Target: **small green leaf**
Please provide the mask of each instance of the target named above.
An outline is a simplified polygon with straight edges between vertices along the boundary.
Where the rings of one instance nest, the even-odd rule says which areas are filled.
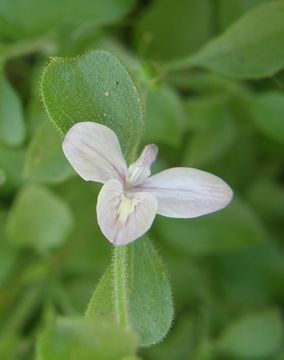
[[[276,310],[267,310],[262,312],[248,315],[241,318],[234,323],[233,322],[229,328],[227,328],[218,341],[217,346],[221,351],[239,358],[257,359],[262,358],[272,358],[281,348],[284,335],[284,328],[280,313]]]
[[[42,187],[38,186],[27,186],[18,194],[16,199],[9,214],[7,226],[7,233],[10,240],[16,247],[29,246],[33,247],[39,251],[43,252],[50,248],[58,246],[62,244],[70,233],[71,228],[73,224],[72,214],[66,204],[56,195]]]
[[[42,94],[44,102],[50,117],[63,135],[74,123],[85,121],[94,121],[104,124],[113,129],[119,138],[125,154],[129,154],[136,146],[141,137],[141,133],[143,129],[143,113],[142,106],[139,94],[131,78],[126,69],[116,57],[105,51],[93,51],[81,57],[73,59],[54,59],[45,69],[42,80]]]
[[[127,254],[126,268],[127,274],[124,297],[125,298],[128,322],[128,326],[138,335],[138,341],[140,346],[147,346],[159,342],[167,333],[170,327],[173,316],[173,307],[170,287],[164,267],[157,253],[151,244],[149,240],[141,239],[126,248]],[[98,322],[105,318],[109,320],[117,317],[117,311],[114,284],[114,268],[108,270],[101,280],[89,304],[86,315],[87,318]]]
[[[185,125],[185,113],[182,102],[177,93],[169,87],[164,86],[157,89],[149,89],[146,98],[145,125],[146,129],[144,138],[148,142],[155,142],[167,144],[171,146],[176,146],[180,145],[182,134],[183,136]]]
[[[79,318],[59,318],[54,326],[50,327],[42,333],[37,344],[37,355],[40,360],[88,360],[92,359],[101,360],[122,360],[135,354],[136,346],[136,341],[134,335],[128,330],[121,328],[117,324],[103,322],[97,323]]]
[[[0,33],[7,36],[17,38],[34,35],[38,35],[68,25],[72,25],[77,26],[85,22],[89,22],[93,25],[104,25],[115,21],[125,15],[132,7],[135,2],[134,0],[106,0],[102,1],[84,0],[78,1],[60,0],[53,1],[47,0],[1,0],[0,5]]]
[[[266,77],[272,75],[284,67],[284,49],[282,40],[284,36],[284,1],[269,1],[247,13],[243,16],[224,33],[204,46],[199,52],[194,55],[175,63],[169,64],[169,69],[180,69],[195,66],[202,66],[215,71],[223,75],[239,79],[250,79]]]
[[[157,228],[160,238],[173,246],[191,254],[195,254],[220,253],[228,251],[232,251],[238,248],[245,247],[261,242],[265,239],[265,233],[260,223],[252,210],[239,200],[235,198],[231,204],[225,209],[217,213],[193,219],[169,219],[164,217],[160,217],[157,222]]]
[[[64,156],[62,149],[62,140],[53,125],[49,122],[42,124],[34,136],[27,150],[24,175],[36,181],[50,183],[54,183],[61,182],[65,180],[74,173],[74,172]]]
[[[252,112],[253,118],[254,121],[259,130],[270,138],[284,145],[284,95],[280,93],[274,92],[262,94],[257,97],[252,98],[250,102],[250,108]]]
[[[176,0],[174,7],[171,0],[157,0],[152,2],[139,21],[136,33],[136,39],[139,50],[145,52],[146,56],[156,60],[162,60],[162,61],[179,58],[195,51],[208,40],[211,32],[212,24],[212,8],[210,0]]]
[[[11,146],[15,146],[19,145],[24,141],[25,137],[25,130],[24,117],[21,102],[19,98],[16,93],[0,71],[0,140],[7,145]]]

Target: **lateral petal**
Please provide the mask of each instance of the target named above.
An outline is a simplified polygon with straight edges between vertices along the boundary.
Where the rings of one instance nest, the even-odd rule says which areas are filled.
[[[144,181],[151,173],[150,169],[152,164],[155,160],[158,152],[158,148],[157,146],[153,144],[148,144],[144,149],[140,156],[134,163],[130,165],[127,171],[126,182],[127,187],[132,187]]]
[[[101,124],[93,122],[80,122],[71,127],[64,138],[63,147],[63,151],[67,159],[78,174],[86,181],[95,181],[104,183],[110,179],[123,179],[127,168],[123,157],[118,139],[115,133],[109,128]]]
[[[172,168],[161,172],[145,180],[137,189],[137,191],[148,191],[154,194],[158,200],[158,209],[157,213],[164,216],[176,218],[192,218],[214,212],[223,208],[231,201],[233,194],[232,190],[223,180],[216,176],[203,171],[191,168]]]
[[[116,180],[109,180],[102,188],[99,194],[97,204],[97,215],[99,227],[107,239],[115,246],[125,245],[137,239],[149,230],[154,220],[158,206],[156,197],[150,193],[146,192],[124,193],[122,184]]]

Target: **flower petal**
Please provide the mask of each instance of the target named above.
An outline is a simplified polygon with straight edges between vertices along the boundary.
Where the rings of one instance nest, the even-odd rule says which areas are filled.
[[[142,153],[138,159],[132,164],[129,167],[127,172],[126,181],[127,186],[130,187],[134,186],[144,181],[151,173],[150,169],[152,164],[155,160],[158,152],[158,148],[157,146],[153,144],[148,144],[144,149]]]
[[[102,187],[98,197],[97,208],[98,225],[99,224],[101,230],[107,239],[116,246],[128,244],[141,236],[151,227],[156,214],[158,205],[155,196],[150,193],[138,192],[127,194],[124,193],[122,185],[118,180],[111,180]]]
[[[154,194],[158,200],[158,214],[165,216],[177,218],[192,218],[207,214],[222,209],[229,203],[232,198],[233,193],[230,187],[221,179],[214,175],[200,170],[189,168],[173,168],[161,172],[145,180],[145,182],[138,187],[135,191],[148,191]]]
[[[84,180],[90,181],[95,181],[104,183],[110,179],[114,178],[119,179],[123,179],[127,168],[121,150],[117,137],[111,129],[103,125],[93,122],[80,122],[70,128],[65,137],[63,144],[63,150],[66,157],[75,170]]]

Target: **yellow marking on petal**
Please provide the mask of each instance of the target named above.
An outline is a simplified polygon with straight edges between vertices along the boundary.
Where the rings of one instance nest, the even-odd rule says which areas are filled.
[[[119,212],[118,221],[123,224],[127,221],[128,217],[135,211],[135,208],[138,203],[138,201],[134,198],[130,199],[124,195],[122,195],[121,200],[121,202],[118,211]]]

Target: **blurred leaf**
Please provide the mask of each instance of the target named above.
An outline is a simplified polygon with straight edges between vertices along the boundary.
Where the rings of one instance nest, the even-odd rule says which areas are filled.
[[[148,346],[159,342],[167,333],[170,327],[173,316],[173,307],[170,286],[165,271],[164,266],[156,251],[151,244],[149,240],[141,239],[125,248],[127,252],[127,280],[125,292],[127,304],[127,311],[129,326],[138,335],[138,342],[140,346]],[[88,319],[99,322],[103,319],[112,319],[117,316],[114,303],[113,270],[108,269],[101,280],[89,304],[86,315]]]
[[[64,156],[62,149],[62,140],[55,128],[50,122],[48,122],[43,124],[34,136],[27,150],[24,175],[36,181],[50,183],[62,182],[75,173]]]
[[[177,93],[176,93],[169,87],[163,86],[157,89],[149,89],[146,96],[146,100],[145,123],[146,129],[144,137],[146,142],[152,142],[163,143],[172,146],[176,146],[180,145],[185,126],[185,113],[182,102]]]
[[[116,21],[127,13],[133,6],[136,0],[106,0],[102,1],[84,0],[78,1],[60,0],[53,1],[47,0],[1,0],[0,5],[0,35],[16,38],[41,34],[66,25],[73,25],[77,26],[85,22],[89,22],[93,25],[104,25]]]
[[[6,217],[7,217],[5,212],[0,211],[0,265],[1,263],[0,272],[0,288],[5,281],[16,261],[17,255],[17,254],[7,241],[4,230],[5,225],[6,221]]]
[[[23,183],[22,175],[25,155],[23,148],[9,148],[4,146],[0,144],[0,166],[4,175],[4,181],[3,186],[0,187],[0,193],[4,193],[9,192],[13,190],[17,187]]]
[[[284,189],[282,185],[275,182],[270,179],[265,178],[263,179],[259,179],[256,183],[251,186],[248,192],[248,198],[250,202],[256,210],[261,217],[264,222],[270,225],[275,229],[279,223],[281,228],[284,228]]]
[[[141,136],[140,134],[143,127],[143,112],[140,97],[134,84],[126,69],[116,57],[105,51],[95,51],[80,57],[73,59],[54,59],[47,67],[44,72],[42,80],[42,94],[44,102],[50,117],[63,134],[75,123],[83,121],[94,121],[105,124],[113,129],[119,137],[122,148],[126,154],[133,150]]]
[[[263,134],[276,141],[284,145],[284,94],[273,92],[269,93],[265,93],[258,96],[252,98],[249,104],[252,112],[254,122],[258,128]]]
[[[74,278],[74,274],[78,274],[80,279],[83,273],[93,277],[93,283],[99,278],[109,262],[109,254],[111,246],[104,238],[96,222],[96,200],[101,186],[92,182],[86,182],[78,177],[74,177],[56,187],[57,192],[60,196],[70,207],[74,216],[75,224],[74,229],[68,241],[68,255],[65,259],[64,267],[67,274],[71,274],[70,280]],[[88,293],[88,301],[90,297]]]
[[[58,197],[43,187],[30,185],[21,190],[16,199],[9,214],[7,227],[8,235],[12,243],[17,246],[31,246],[41,252],[43,252],[50,248],[58,246],[62,244],[70,233],[71,228],[73,224],[72,214],[66,204]]]
[[[101,322],[96,323],[79,318],[59,318],[56,322],[56,324],[43,332],[40,337],[37,346],[37,355],[39,360],[88,360],[92,359],[101,360],[123,360],[129,356],[134,355],[136,347],[136,343],[135,338],[129,330],[121,328],[117,324]]]
[[[235,136],[235,125],[233,121],[231,112],[228,105],[229,98],[227,94],[223,95],[217,95],[205,97],[189,99],[186,104],[187,106],[188,119],[189,127],[194,130],[193,134],[188,139],[183,158],[183,165],[192,167],[196,166],[201,167],[216,159],[225,153],[227,149],[231,146]]]
[[[189,138],[185,151],[183,159],[183,165],[191,167],[200,167],[204,166],[223,155],[226,151],[232,144],[233,140],[235,136],[235,127],[233,121],[229,117],[226,119],[220,119],[219,123],[206,130],[195,133]]]
[[[229,0],[231,1],[223,0],[217,0],[218,14],[219,24],[222,30],[228,27],[231,23],[235,21],[242,15],[249,10],[258,5],[268,0]]]
[[[175,323],[175,331],[168,337],[167,341],[157,345],[145,350],[144,354],[145,353],[148,359],[163,360],[184,359],[188,359],[193,352],[195,345],[195,337],[194,320],[185,314],[185,315]]]
[[[217,213],[193,219],[170,219],[163,217],[159,217],[156,224],[159,237],[164,241],[176,248],[191,254],[199,255],[211,253],[220,253],[228,251],[233,251],[239,248],[249,246],[265,240],[265,233],[261,225],[252,210],[246,206],[247,205],[235,197],[231,204],[225,209]]]
[[[280,247],[271,242],[260,243],[250,247],[241,249],[237,251],[221,255],[212,259],[213,267],[208,268],[214,282],[214,286],[219,290],[222,301],[232,308],[238,311],[241,309],[248,310],[262,307],[267,305],[271,299],[282,298],[284,293],[283,285],[284,267],[284,254]],[[221,311],[225,310],[221,307]]]
[[[190,130],[205,130],[209,129],[218,124],[221,119],[228,117],[228,106],[230,98],[227,93],[223,94],[216,94],[212,95],[191,97],[185,102],[185,106],[187,114],[188,120],[188,126]],[[204,89],[204,84],[201,78],[201,85]]]
[[[212,7],[209,0],[177,0],[174,7],[171,0],[155,0],[145,12],[139,21],[136,36],[136,40],[141,51],[151,58],[158,60],[166,60],[178,58],[184,56],[197,50],[200,46],[204,44],[211,34],[211,25]]]
[[[255,79],[270,76],[280,70],[284,65],[284,48],[281,41],[284,35],[284,5],[283,1],[269,1],[251,11],[243,16],[224,33],[204,46],[199,52],[194,55],[175,63],[169,64],[169,69],[180,69],[195,66],[202,66],[215,71],[223,75],[239,79]]]
[[[217,345],[220,350],[228,354],[242,358],[257,359],[266,357],[270,358],[281,349],[284,333],[284,329],[282,320],[280,314],[277,310],[265,310],[265,311],[245,316],[232,323],[230,327],[226,329],[219,339]]]
[[[24,141],[25,135],[25,130],[24,117],[21,102],[18,96],[11,86],[5,78],[3,72],[2,74],[0,69],[0,140],[7,145],[11,146],[15,146],[19,145]]]
[[[15,335],[7,334],[3,336],[2,336],[0,340],[0,355],[1,359],[14,360],[18,359],[17,358],[18,349],[17,345],[19,340]]]
[[[6,180],[6,175],[3,169],[0,169],[0,186],[3,186],[5,184]]]

